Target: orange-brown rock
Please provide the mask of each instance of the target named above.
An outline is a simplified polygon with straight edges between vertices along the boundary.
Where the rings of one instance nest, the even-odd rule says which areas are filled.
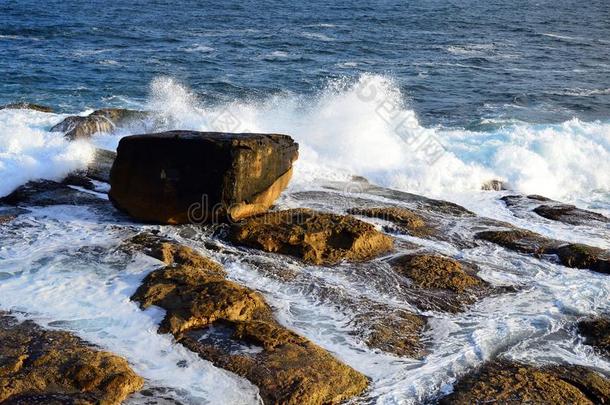
[[[161,133],[129,136],[121,139],[110,175],[111,188],[109,196],[115,206],[139,221],[171,224],[188,223],[207,223],[217,221],[233,221],[264,212],[269,208],[288,184],[292,174],[292,164],[298,156],[298,146],[289,136],[276,134],[259,134],[249,133],[239,134],[186,131],[171,131]]]
[[[454,387],[454,392],[440,401],[442,405],[455,404],[485,404],[489,403],[506,404],[569,404],[582,405],[607,404],[610,400],[610,380],[591,370],[577,366],[565,366],[543,367],[539,368],[506,360],[496,360],[484,365],[478,370],[471,373],[462,378]]]
[[[429,229],[426,228],[426,224],[424,220],[421,216],[409,209],[401,207],[377,207],[373,208],[353,208],[347,211],[351,214],[377,218],[391,222],[398,226],[402,230],[414,235],[419,236],[428,233]]]
[[[461,263],[456,260],[446,257],[434,254],[412,254],[397,257],[390,261],[393,268],[398,273],[411,279],[416,286],[423,288],[430,288],[450,290],[457,293],[461,293],[472,288],[487,285],[484,281],[475,275],[471,274],[464,269]]]
[[[130,394],[140,389],[144,381],[133,372],[125,360],[113,354],[92,348],[76,337],[66,332],[45,330],[30,321],[19,323],[11,316],[0,313],[0,402],[20,404],[51,403],[90,404],[119,404]]]
[[[426,323],[426,318],[405,310],[387,310],[381,315],[374,313],[370,315],[364,314],[356,317],[355,321],[369,326],[364,336],[366,345],[372,348],[377,349],[403,357],[418,358],[422,358],[427,352],[421,339]]]
[[[144,308],[154,305],[164,308],[167,312],[159,331],[172,333],[184,345],[219,367],[229,370],[246,378],[259,387],[264,402],[270,404],[335,404],[359,394],[368,386],[366,377],[337,360],[325,350],[282,326],[274,319],[271,309],[259,293],[225,279],[224,271],[220,265],[198,254],[191,249],[162,240],[155,242],[154,237],[144,236],[129,241],[147,247],[145,252],[165,262],[167,266],[148,275],[132,298]],[[222,344],[201,338],[208,332],[216,329],[229,330]],[[257,350],[241,353],[226,349],[231,345],[253,345]]]
[[[394,243],[390,237],[376,230],[374,226],[350,216],[318,212],[308,209],[293,209],[282,211],[274,212],[250,218],[232,226],[230,236],[233,242],[264,250],[265,251],[292,255],[312,264],[335,264],[342,260],[359,261],[370,259],[392,249]]]

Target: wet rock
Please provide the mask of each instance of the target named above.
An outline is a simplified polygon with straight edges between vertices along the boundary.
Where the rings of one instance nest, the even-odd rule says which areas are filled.
[[[116,206],[138,220],[173,224],[193,222],[200,223],[222,220],[237,220],[266,211],[287,185],[292,175],[292,164],[298,154],[298,146],[289,136],[272,134],[237,134],[185,131],[171,131],[162,133],[130,136],[121,139],[111,173],[111,189],[109,195]]]
[[[83,188],[89,190],[94,190],[95,186],[91,180],[91,179],[82,174],[76,173],[71,173],[67,177],[63,179],[61,183],[67,185],[71,185]]]
[[[413,211],[406,208],[398,207],[377,207],[373,208],[353,208],[348,210],[348,213],[358,215],[382,219],[396,224],[400,229],[416,236],[419,236],[430,233],[430,229],[427,228],[424,219],[419,215]]]
[[[540,235],[530,231],[521,229],[509,229],[511,230],[487,231],[477,233],[474,237],[495,243],[508,249],[524,253],[533,254],[537,256],[550,255],[556,255],[564,266],[574,268],[587,269],[606,274],[610,273],[610,251],[582,244],[567,243],[562,241],[546,238]]]
[[[581,225],[596,221],[604,223],[609,223],[610,219],[601,214],[577,208],[573,205],[559,204],[553,205],[540,205],[533,210],[535,213],[545,218],[570,224],[575,225]]]
[[[133,372],[125,360],[110,353],[94,349],[81,340],[66,332],[45,330],[30,321],[18,323],[13,317],[0,313],[0,388],[0,402],[7,404],[74,404],[119,404],[130,394],[140,389],[144,381]]]
[[[417,287],[424,288],[429,288],[450,290],[457,293],[462,293],[469,289],[486,285],[484,281],[478,277],[466,271],[460,262],[453,259],[434,254],[414,254],[400,256],[391,260],[390,262],[396,272],[410,278]]]
[[[481,189],[481,190],[486,191],[498,191],[507,190],[507,189],[504,182],[503,181],[494,179],[486,182],[482,184]]]
[[[154,305],[164,308],[167,312],[159,331],[172,333],[184,345],[217,366],[233,372],[246,378],[259,387],[261,396],[267,404],[324,404],[337,403],[361,393],[368,384],[366,377],[336,360],[326,351],[304,338],[283,327],[274,319],[271,309],[259,293],[225,279],[225,273],[220,265],[198,254],[191,249],[160,240],[155,247],[154,237],[144,236],[139,240],[133,239],[128,243],[145,245],[148,252],[169,265],[149,274],[132,298],[144,308]],[[217,329],[226,331],[221,340],[205,339],[206,333]],[[240,352],[239,348],[244,346],[255,349]]]
[[[427,354],[424,344],[421,339],[422,334],[426,326],[427,318],[405,310],[392,310],[386,309],[382,316],[376,311],[357,316],[353,321],[357,324],[367,325],[364,334],[364,341],[368,347],[381,350],[401,357],[420,358]]]
[[[45,106],[26,102],[19,102],[17,103],[13,103],[1,106],[0,105],[0,110],[7,109],[27,109],[42,112],[49,113],[53,112],[53,108]]]
[[[608,403],[610,399],[610,380],[591,370],[578,366],[569,366],[535,367],[506,360],[496,360],[483,365],[480,369],[465,376],[454,386],[454,392],[448,396],[440,400],[440,404],[482,404],[487,403],[520,404],[526,403],[537,404],[578,404],[587,405]]]
[[[70,140],[90,138],[94,133],[105,133],[114,131],[119,126],[123,126],[131,122],[146,119],[147,112],[133,110],[108,108],[97,110],[87,116],[70,116],[51,128],[50,131],[57,132],[65,132],[64,136]]]
[[[408,301],[422,311],[438,311],[454,313],[463,311],[470,305],[484,297],[502,293],[515,292],[514,287],[493,287],[476,275],[476,269],[471,265],[465,264],[453,259],[432,253],[415,253],[397,256],[389,260],[389,264],[395,272],[411,281],[405,288],[412,290]]]
[[[500,198],[506,205],[510,209],[517,214],[529,213],[530,211],[540,216],[551,220],[558,221],[573,225],[588,225],[597,226],[609,223],[610,219],[601,214],[594,212],[578,208],[573,205],[564,204],[539,195],[530,195],[526,196],[518,195],[511,195]]]
[[[554,249],[550,249],[548,253],[556,254],[564,266],[576,268],[587,269],[601,273],[610,274],[610,252],[599,248],[581,244],[565,244]]]
[[[107,183],[110,183],[110,174],[111,168],[116,157],[116,152],[102,149],[96,148],[92,162],[90,162],[86,170],[86,176],[91,179],[96,180]]]
[[[605,357],[610,358],[610,318],[606,317],[595,317],[597,318],[586,319],[577,323],[578,332],[585,338],[585,343],[594,347]]]
[[[38,206],[61,205],[86,205],[103,203],[104,201],[94,195],[71,188],[69,185],[47,180],[40,180],[38,181],[31,181],[19,187],[7,196],[0,198],[0,203],[11,205],[27,205]]]
[[[354,261],[361,261],[370,259],[392,249],[393,243],[390,237],[376,230],[374,226],[350,216],[318,212],[308,209],[293,209],[269,213],[250,218],[231,226],[230,237],[233,242],[260,249],[265,251],[292,255],[312,264],[335,264],[343,260]]]
[[[544,254],[551,249],[555,244],[553,241],[538,234],[527,230],[519,229],[513,229],[509,230],[487,231],[480,232],[475,235],[476,238],[485,240],[499,245],[511,250],[517,251],[519,252],[540,255]]]

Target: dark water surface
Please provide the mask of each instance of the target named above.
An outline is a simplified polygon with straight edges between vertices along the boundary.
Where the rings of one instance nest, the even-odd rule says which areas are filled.
[[[315,94],[332,79],[353,80],[365,72],[384,75],[395,80],[410,107],[414,109],[424,125],[475,126],[483,118],[517,119],[537,123],[557,123],[576,117],[585,120],[610,118],[610,2],[603,0],[583,2],[561,1],[457,1],[439,0],[352,2],[309,1],[298,5],[284,2],[134,1],[129,2],[1,0],[0,11],[0,103],[25,100],[60,106],[65,112],[110,105],[126,106],[145,99],[153,77],[168,74],[189,85],[205,102],[213,104],[235,99],[265,98],[272,94],[290,92],[299,95]]]

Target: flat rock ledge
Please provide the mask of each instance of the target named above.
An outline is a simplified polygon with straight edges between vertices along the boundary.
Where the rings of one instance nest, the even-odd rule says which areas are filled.
[[[159,333],[172,333],[180,343],[216,365],[246,378],[258,387],[263,401],[268,404],[335,404],[360,394],[367,388],[368,381],[365,376],[338,361],[329,353],[315,344],[280,325],[273,316],[271,309],[259,293],[226,279],[224,270],[221,265],[188,248],[163,239],[144,234],[132,239],[129,244],[139,246],[148,254],[164,262],[167,266],[149,274],[132,298],[144,308],[154,305],[166,309],[166,315],[159,328]]]
[[[427,224],[423,217],[413,211],[406,208],[398,207],[374,207],[370,208],[353,208],[346,211],[350,214],[363,216],[372,218],[376,218],[391,222],[397,227],[399,231],[405,232],[414,236],[422,237],[430,234],[432,230]],[[392,230],[390,227],[388,230]]]
[[[125,109],[107,108],[95,111],[87,116],[69,116],[62,121],[51,128],[50,131],[55,132],[64,132],[64,137],[70,140],[87,139],[97,133],[109,133],[114,131],[117,127],[124,126],[132,122],[144,120],[147,116],[147,112]]]
[[[496,360],[485,364],[479,369],[461,378],[454,388],[454,392],[448,396],[440,400],[440,405],[501,404],[575,404],[582,405],[605,404],[610,403],[610,380],[595,372],[586,368],[578,366],[558,366],[536,367],[506,360]]]
[[[376,230],[374,226],[348,215],[341,215],[319,212],[309,209],[291,209],[282,211],[273,212],[253,217],[233,225],[230,231],[230,238],[235,243],[263,250],[267,252],[279,253],[293,256],[299,258],[308,263],[319,265],[333,265],[343,260],[350,261],[365,261],[393,249],[393,242],[392,238]]]
[[[532,254],[536,256],[551,255],[556,255],[564,266],[573,268],[586,269],[606,274],[610,274],[610,251],[599,248],[577,243],[571,243],[547,238],[539,234],[527,230],[515,228],[515,229],[487,231],[477,233],[474,237],[497,244],[505,248],[519,252],[524,253]]]
[[[53,113],[53,108],[47,106],[26,102],[18,102],[16,103],[12,103],[0,106],[0,110],[7,109],[23,109],[30,110],[47,113]]]
[[[292,175],[292,165],[298,156],[298,146],[290,136],[278,134],[230,133],[183,131],[170,131],[159,133],[127,136],[121,139],[111,171],[109,197],[116,207],[139,221],[169,224],[196,223],[211,223],[219,221],[234,221],[267,211],[287,185]]]
[[[10,315],[0,312],[0,404],[61,404],[104,405],[119,404],[131,394],[139,390],[143,385],[143,379],[134,373],[125,360],[113,354],[95,349],[71,334],[63,331],[46,330],[29,321],[20,323]]]
[[[592,346],[603,356],[610,359],[610,317],[597,317],[581,320],[577,325],[578,331],[584,338],[584,343]]]

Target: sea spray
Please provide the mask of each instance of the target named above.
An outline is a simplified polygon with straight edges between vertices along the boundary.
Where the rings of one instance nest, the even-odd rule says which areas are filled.
[[[0,185],[0,196],[7,195],[19,186],[31,180],[43,179],[54,180],[60,180],[73,170],[84,168],[93,159],[94,148],[90,143],[83,141],[70,142],[63,138],[63,134],[56,132],[47,132],[47,128],[61,120],[61,116],[28,110],[7,110],[0,110],[0,177],[2,181]]]

